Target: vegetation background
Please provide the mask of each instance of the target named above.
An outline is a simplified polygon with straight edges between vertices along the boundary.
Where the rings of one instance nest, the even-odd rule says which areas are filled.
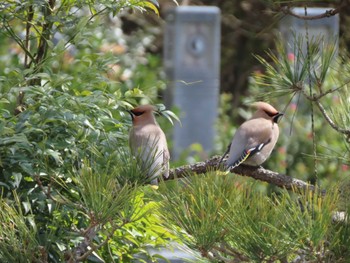
[[[242,1],[190,1],[192,5],[217,5],[222,10],[222,56],[220,117],[218,121],[217,147],[212,155],[223,153],[238,125],[250,115],[245,103],[261,98],[261,94],[271,94],[269,101],[287,112],[280,126],[284,132],[274,153],[266,164],[266,168],[319,185],[327,194],[311,190],[286,192],[268,184],[211,171],[204,175],[162,184],[159,191],[154,191],[146,184],[144,175],[130,155],[126,142],[131,122],[125,110],[141,103],[161,104],[166,81],[162,68],[162,18],[166,9],[177,4],[172,0],[152,1],[129,0],[117,1],[33,0],[17,1],[8,0],[0,4],[0,182],[1,189],[0,210],[0,262],[131,262],[135,260],[157,260],[161,255],[149,255],[148,248],[166,246],[174,240],[200,252],[202,257],[213,262],[346,262],[350,256],[349,226],[347,222],[334,220],[334,211],[348,211],[349,137],[331,127],[317,107],[320,99],[339,129],[349,130],[349,88],[350,66],[347,51],[350,45],[350,34],[345,26],[349,23],[350,5],[347,1],[317,1],[299,2],[246,0]],[[283,13],[281,7],[298,5],[340,8],[340,46],[338,63],[332,66],[329,60],[323,59],[324,69],[311,71],[306,67],[301,75],[288,72],[288,65],[295,65],[279,47],[274,34]],[[306,65],[315,59],[334,57],[332,49],[320,55],[316,48],[308,56],[299,58]],[[163,110],[164,118],[158,118],[160,124],[169,135],[174,114],[168,110]],[[200,146],[192,146],[199,154],[171,163],[172,167],[199,160],[202,155]],[[294,94],[305,99],[299,103],[288,103]],[[306,92],[309,88],[320,98],[316,101]],[[320,81],[309,85],[306,80],[311,76]]]

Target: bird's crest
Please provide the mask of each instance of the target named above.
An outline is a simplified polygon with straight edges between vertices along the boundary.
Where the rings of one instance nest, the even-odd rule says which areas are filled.
[[[263,111],[268,115],[271,117],[274,116],[279,113],[274,107],[269,104],[265,102],[257,102],[252,105],[259,110]]]

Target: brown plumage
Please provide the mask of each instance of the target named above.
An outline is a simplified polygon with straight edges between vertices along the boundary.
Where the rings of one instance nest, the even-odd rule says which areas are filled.
[[[262,164],[270,155],[279,137],[279,129],[277,123],[283,114],[278,112],[274,107],[267,103],[263,102],[258,102],[252,105],[257,108],[257,110],[250,119],[243,123],[237,130],[234,136],[231,144],[228,158],[226,162],[226,166],[229,170],[243,163],[247,165],[258,166]]]
[[[167,178],[169,175],[169,160],[170,156],[168,150],[166,138],[164,133],[157,123],[153,113],[155,111],[155,107],[151,105],[143,105],[137,107],[130,111],[132,118],[133,125],[129,134],[129,143],[132,154],[137,158],[140,158],[141,162],[141,168],[146,170],[147,175],[151,180],[151,184],[155,185],[159,182],[157,178],[161,175]]]

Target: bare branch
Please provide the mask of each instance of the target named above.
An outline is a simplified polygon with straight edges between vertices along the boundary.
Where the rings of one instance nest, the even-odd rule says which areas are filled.
[[[225,254],[225,255],[229,255],[235,258],[235,261],[231,261],[234,262],[249,262],[249,258],[248,258],[238,251],[233,247],[229,245],[226,243],[222,243],[218,246],[214,246],[213,249],[214,249]]]
[[[207,254],[209,254],[209,253],[213,255],[213,257],[215,260],[216,261],[227,263],[234,263],[238,262],[228,258],[226,258],[221,255],[214,250],[212,251],[211,251]]]
[[[56,0],[49,0],[47,4],[44,8],[44,18],[45,22],[43,24],[41,34],[39,38],[38,48],[38,52],[37,52],[35,61],[37,65],[38,66],[45,58],[47,53],[48,47],[48,41],[49,41],[51,37],[52,29],[53,24],[51,16],[55,6]]]
[[[272,184],[282,188],[285,188],[289,190],[296,189],[314,189],[314,186],[307,183],[301,180],[293,178],[284,174],[265,169],[262,167],[255,167],[249,166],[241,165],[234,168],[230,172],[244,176],[252,177],[252,178]],[[169,174],[169,178],[164,180],[169,180],[191,176],[193,173],[198,174],[203,174],[209,171],[215,170],[219,170],[219,162],[221,158],[220,156],[215,156],[210,159],[203,162],[199,162],[191,165],[187,165],[172,169]]]
[[[97,251],[102,247],[106,245],[113,236],[116,230],[121,228],[129,222],[125,221],[124,221],[120,224],[114,224],[114,225],[111,230],[105,238],[106,239],[99,244],[94,246],[93,240],[97,234],[97,228],[102,228],[102,225],[94,224],[89,227],[88,228],[84,233],[83,235],[84,237],[84,241],[80,243],[78,247],[76,247],[75,252],[71,254],[69,259],[68,262],[80,262],[84,261],[93,253]],[[112,221],[110,223],[113,225]]]
[[[281,8],[281,10],[284,14],[293,16],[294,17],[305,20],[315,20],[319,19],[326,18],[333,16],[339,13],[344,5],[340,5],[339,7],[333,9],[327,10],[323,13],[318,15],[308,16],[295,14],[290,8],[285,6]]]
[[[29,47],[30,43],[29,38],[30,40],[30,31],[32,23],[33,18],[34,16],[34,12],[33,5],[30,5],[28,9],[28,15],[26,23],[26,28],[25,43],[25,47],[29,52],[30,48]],[[29,68],[28,57],[28,53],[25,53],[24,66],[25,68]]]

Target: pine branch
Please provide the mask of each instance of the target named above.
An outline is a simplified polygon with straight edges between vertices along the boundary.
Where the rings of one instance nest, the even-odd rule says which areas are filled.
[[[338,126],[336,124],[331,118],[328,114],[326,110],[321,103],[320,100],[325,94],[326,93],[321,93],[321,94],[317,96],[315,95],[308,95],[303,89],[299,89],[303,92],[303,94],[309,101],[314,102],[319,109],[322,114],[324,118],[333,129],[339,133],[346,135],[348,138],[350,135],[350,129],[345,129]],[[338,88],[331,90],[326,92],[327,94],[337,90]]]
[[[223,243],[218,246],[214,246],[213,249],[225,254],[231,256],[236,259],[233,261],[232,259],[232,262],[249,262],[249,258],[245,256],[233,247],[227,244],[227,243]]]
[[[252,177],[257,180],[264,181],[282,188],[285,188],[289,190],[296,189],[314,189],[314,186],[307,183],[301,180],[276,172],[266,169],[262,167],[255,167],[249,166],[241,165],[234,168],[230,172],[244,176]],[[193,174],[203,174],[211,170],[218,170],[221,157],[219,156],[215,156],[203,162],[199,162],[191,165],[186,165],[172,169],[169,174],[169,177],[163,180],[172,180],[177,178],[181,178],[189,176]]]
[[[122,223],[118,224],[113,224],[113,222],[110,222],[113,226],[111,230],[100,244],[96,245],[93,243],[94,239],[97,235],[98,231],[97,229],[102,229],[103,225],[104,224],[94,223],[87,228],[82,234],[84,238],[84,240],[75,248],[71,254],[67,255],[68,260],[66,261],[70,263],[77,262],[82,262],[87,260],[89,256],[95,252],[97,252],[99,249],[107,244],[113,236],[116,230],[121,228],[126,225],[129,221],[123,221]]]
[[[350,129],[345,129],[341,128],[335,124],[333,120],[330,118],[325,109],[322,105],[319,100],[316,100],[315,102],[320,111],[326,120],[333,129],[340,133],[344,134],[348,136],[350,136]]]

